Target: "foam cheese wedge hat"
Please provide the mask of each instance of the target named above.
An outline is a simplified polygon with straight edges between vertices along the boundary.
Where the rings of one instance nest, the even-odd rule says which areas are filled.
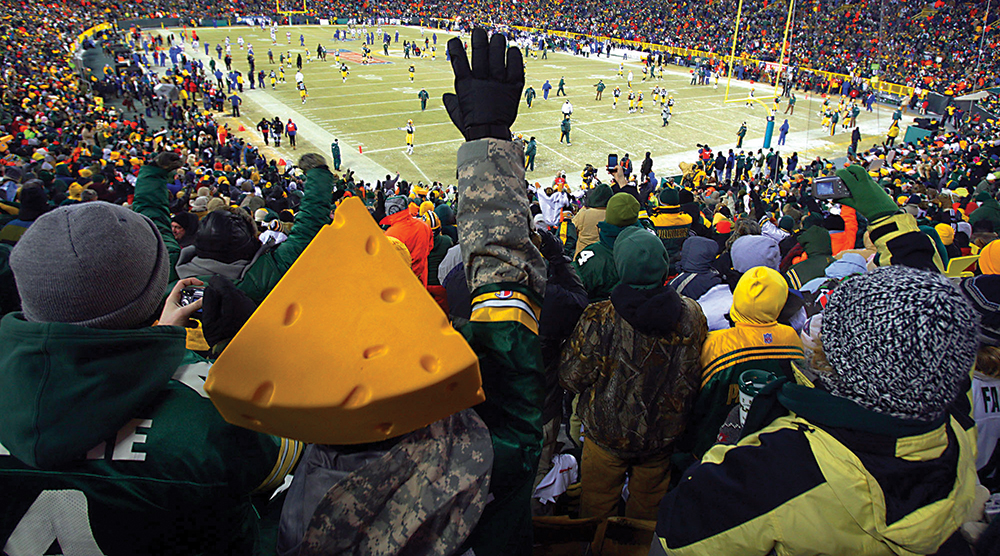
[[[358,198],[347,199],[337,208],[333,222],[324,226],[211,367],[205,388],[219,412],[230,423],[264,433],[318,444],[353,444],[379,441],[411,432],[485,400],[477,356],[397,253]]]

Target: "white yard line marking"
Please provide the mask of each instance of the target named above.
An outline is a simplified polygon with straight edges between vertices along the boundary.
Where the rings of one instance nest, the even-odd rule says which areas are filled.
[[[585,134],[598,140],[611,146],[619,151],[625,151],[627,150],[595,134],[589,132],[583,129],[578,129],[579,132]]]
[[[427,185],[429,185],[435,180],[431,180],[416,163],[413,159],[412,155],[407,154],[405,156],[407,160],[411,163],[424,178],[428,182]]]

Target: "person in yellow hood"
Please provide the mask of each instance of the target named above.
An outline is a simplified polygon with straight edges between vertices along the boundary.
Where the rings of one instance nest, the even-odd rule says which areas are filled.
[[[711,447],[732,408],[736,407],[739,400],[738,381],[743,371],[754,369],[773,373],[778,377],[793,377],[791,361],[803,358],[802,344],[794,329],[776,322],[788,298],[788,287],[781,274],[770,268],[761,266],[749,269],[740,279],[733,293],[733,302],[729,315],[735,327],[709,333],[701,353],[702,372],[700,390],[688,429],[693,442],[693,454],[698,458]]]

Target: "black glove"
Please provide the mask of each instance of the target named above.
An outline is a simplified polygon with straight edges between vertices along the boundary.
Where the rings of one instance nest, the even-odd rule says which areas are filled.
[[[496,32],[488,41],[485,29],[478,28],[472,31],[472,50],[473,60],[471,71],[466,52],[460,39],[452,37],[447,46],[455,76],[455,94],[447,93],[443,95],[443,102],[453,122],[468,141],[491,137],[507,141],[511,138],[510,129],[516,119],[518,107],[525,81],[522,56],[518,47],[506,48],[506,37]]]
[[[183,164],[181,157],[177,153],[166,151],[157,155],[154,160],[154,164],[160,168],[167,171],[174,171],[181,167]]]
[[[539,250],[543,256],[550,264],[558,262],[564,257],[562,242],[552,233],[546,230],[536,230],[541,239],[541,243]]]
[[[204,336],[208,344],[212,346],[231,340],[255,311],[256,305],[245,293],[240,290],[226,277],[215,275],[210,278],[203,297],[202,320]]]
[[[309,153],[301,156],[298,163],[297,167],[305,173],[314,168],[321,167],[327,167],[327,163],[322,155],[315,153]]]

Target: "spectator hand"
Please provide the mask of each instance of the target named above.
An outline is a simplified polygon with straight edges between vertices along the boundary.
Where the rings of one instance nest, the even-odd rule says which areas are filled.
[[[472,32],[472,64],[471,71],[465,49],[460,39],[452,37],[447,46],[455,76],[455,94],[447,93],[443,95],[443,102],[454,124],[468,141],[491,137],[509,142],[511,136],[510,129],[516,119],[518,106],[525,81],[522,55],[517,47],[506,48],[506,38],[497,32],[488,40],[485,29],[477,28]]]
[[[551,263],[559,261],[563,256],[563,247],[561,243],[554,234],[546,230],[536,231],[542,240],[539,249],[544,258]]]
[[[315,153],[308,153],[301,156],[297,165],[303,172],[307,172],[312,169],[320,167],[328,167],[325,159],[322,155]]]
[[[232,339],[257,308],[253,301],[227,278],[215,274],[210,280],[203,299],[204,303],[203,318],[203,332],[208,345],[214,346],[222,342]]]
[[[871,222],[883,217],[896,213],[899,209],[897,205],[890,197],[870,176],[864,168],[858,165],[853,165],[845,169],[837,170],[836,175],[841,178],[851,193],[851,197],[841,200],[841,203],[855,209]]]
[[[203,300],[198,300],[193,303],[183,306],[180,304],[181,298],[181,292],[185,287],[204,285],[201,281],[196,278],[188,278],[177,282],[167,298],[157,324],[159,326],[183,326],[193,314],[202,308]]]
[[[169,172],[179,169],[184,164],[179,154],[167,151],[168,152],[163,152],[157,155],[154,160],[154,164],[160,168]]]

